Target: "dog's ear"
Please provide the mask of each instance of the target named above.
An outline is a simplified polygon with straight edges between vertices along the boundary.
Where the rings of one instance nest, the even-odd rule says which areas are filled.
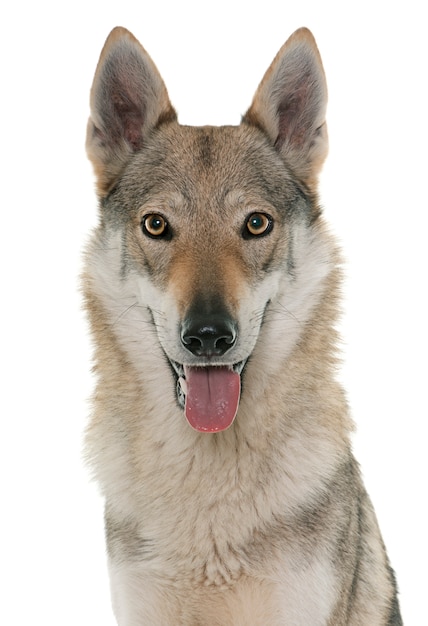
[[[148,54],[132,34],[124,28],[116,27],[109,35],[102,50],[92,86],[90,103],[91,113],[88,124],[86,146],[89,157],[93,164],[97,180],[97,188],[100,196],[104,196],[114,185],[132,154],[141,148],[148,134],[159,124],[176,119],[176,114],[169,100],[166,88],[158,71]]]
[[[250,108],[244,117],[242,122],[260,127],[268,136],[295,174],[311,188],[316,185],[318,173],[327,154],[328,142],[325,118],[327,99],[327,89],[322,62],[313,36],[308,29],[303,28],[298,30],[291,36],[278,53],[259,86]]]

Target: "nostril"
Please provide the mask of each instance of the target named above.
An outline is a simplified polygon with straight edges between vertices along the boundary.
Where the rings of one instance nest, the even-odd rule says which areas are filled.
[[[229,335],[220,337],[214,342],[214,348],[222,354],[226,352],[233,344],[234,342],[234,338],[232,334]]]
[[[182,342],[185,346],[189,350],[194,353],[198,350],[202,349],[203,343],[201,339],[197,337],[188,335],[182,335]]]

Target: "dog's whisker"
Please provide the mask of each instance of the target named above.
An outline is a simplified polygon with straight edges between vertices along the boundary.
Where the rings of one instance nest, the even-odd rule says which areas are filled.
[[[125,308],[121,313],[114,321],[112,324],[113,327],[131,310],[136,306],[137,306],[137,303],[135,301],[134,303]]]

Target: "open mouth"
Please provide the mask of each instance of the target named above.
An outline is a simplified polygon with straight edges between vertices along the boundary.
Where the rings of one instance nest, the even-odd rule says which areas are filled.
[[[199,432],[212,433],[218,432],[229,428],[235,419],[239,404],[241,389],[241,375],[247,361],[242,361],[236,364],[228,366],[221,365],[215,366],[194,366],[182,365],[169,359],[177,380],[177,396],[179,404],[184,410],[186,418],[190,425]]]

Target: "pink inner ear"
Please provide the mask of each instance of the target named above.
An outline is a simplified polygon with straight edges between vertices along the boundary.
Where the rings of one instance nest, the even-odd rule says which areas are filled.
[[[132,147],[134,151],[140,150],[143,144],[142,127],[143,121],[136,116],[132,114],[130,117],[124,120],[124,134],[125,138]]]
[[[119,87],[122,84],[122,92],[117,92],[112,94],[111,102],[113,109],[113,114],[119,125],[121,134],[135,151],[139,150],[142,146],[142,130],[144,119],[145,106],[142,101],[138,104],[134,102],[129,95],[125,92],[126,84],[119,83]]]
[[[294,92],[287,98],[281,101],[278,107],[278,115],[279,119],[278,134],[275,144],[276,148],[281,148],[285,141],[291,143],[297,147],[302,146],[305,142],[306,135],[312,130],[306,126],[305,108],[309,93],[309,89],[306,85],[302,85],[299,89]]]

